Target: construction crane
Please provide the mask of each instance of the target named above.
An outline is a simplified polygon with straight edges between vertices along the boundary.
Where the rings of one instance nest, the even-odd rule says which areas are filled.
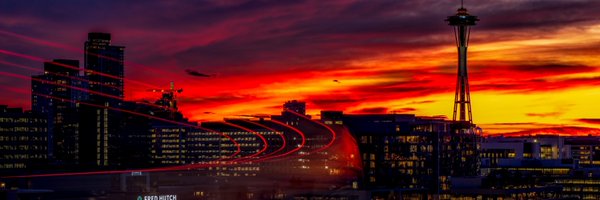
[[[184,92],[183,91],[183,89],[175,89],[175,86],[173,81],[171,81],[170,84],[170,88],[168,89],[150,89],[146,91],[153,92],[158,92],[162,93],[161,99],[157,100],[155,104],[160,105],[166,107],[173,112],[177,111],[177,107],[176,94]]]

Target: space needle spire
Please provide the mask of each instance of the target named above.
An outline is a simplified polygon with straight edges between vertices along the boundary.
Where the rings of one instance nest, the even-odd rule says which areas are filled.
[[[458,51],[458,69],[453,116],[453,121],[457,121],[470,124],[473,124],[471,109],[470,89],[469,88],[467,68],[467,50],[470,33],[470,27],[476,25],[476,22],[480,20],[475,16],[470,15],[467,11],[467,9],[463,7],[463,1],[461,0],[461,6],[455,15],[447,17],[448,25],[453,26],[456,43]]]

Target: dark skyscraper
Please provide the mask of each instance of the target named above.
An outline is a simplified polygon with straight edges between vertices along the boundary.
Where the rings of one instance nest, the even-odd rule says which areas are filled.
[[[44,63],[44,74],[40,75],[32,76],[32,111],[46,117],[48,124],[48,143],[49,158],[57,164],[76,164],[78,157],[79,124],[77,120],[76,104],[66,101],[50,98],[48,96],[62,99],[73,100],[80,100],[82,97],[82,92],[71,88],[76,87],[82,87],[81,77],[79,75],[79,60],[54,59],[53,61]]]
[[[84,58],[85,76],[90,80],[89,88],[93,91],[120,97],[124,97],[124,83],[122,78],[124,77],[124,47],[111,45],[111,35],[108,33],[88,33],[88,39],[85,43],[84,48],[85,51]],[[95,102],[115,102],[115,101],[106,97],[91,94],[89,99]]]
[[[470,26],[474,26],[479,19],[475,16],[468,15],[467,9],[462,6],[457,10],[457,14],[453,16],[449,16],[446,20],[448,24],[454,27],[455,38],[458,51],[458,71],[455,98],[453,120],[457,121],[457,115],[459,115],[458,121],[472,123],[471,103],[467,67],[467,49],[470,33]]]
[[[108,107],[119,108],[123,107],[124,87],[123,76],[124,78],[124,47],[111,45],[111,35],[108,33],[89,33],[88,38],[84,46],[85,53],[84,58],[85,75],[89,82],[89,87],[90,93],[88,99],[89,102],[97,105],[106,106],[106,108],[83,106],[81,113],[82,134],[81,143],[81,160],[84,165],[97,166],[116,166],[121,164],[121,157],[124,155],[118,151],[121,144],[123,121],[123,113],[108,109]],[[104,95],[96,94],[100,93]]]

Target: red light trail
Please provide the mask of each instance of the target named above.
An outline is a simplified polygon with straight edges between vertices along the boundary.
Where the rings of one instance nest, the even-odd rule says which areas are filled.
[[[241,121],[255,125],[264,128],[277,134],[281,137],[282,141],[282,144],[280,148],[268,154],[264,155],[264,157],[268,157],[277,153],[281,151],[286,147],[287,143],[286,139],[284,135],[278,131],[265,125],[249,120],[241,120]]]
[[[260,134],[250,129],[234,124],[226,122],[220,122],[227,125],[250,132],[258,136],[264,144],[262,149],[256,153],[249,156],[242,157],[228,161],[223,161],[225,158],[218,159],[214,161],[209,161],[209,163],[198,163],[179,166],[175,166],[154,168],[129,170],[117,170],[103,171],[81,172],[45,174],[3,177],[6,178],[30,178],[39,177],[62,176],[92,175],[103,174],[125,173],[132,172],[149,172],[168,171],[188,169],[194,169],[216,165],[228,165],[235,164],[241,161],[255,162],[264,161],[268,159],[280,158],[291,154],[298,151],[306,145],[306,138],[303,132],[282,122],[272,119],[271,122],[283,126],[292,130],[300,135],[302,139],[301,144],[296,148],[288,152],[277,155],[273,155],[275,152],[268,154],[261,158],[253,160],[248,160],[251,158],[256,157],[267,150],[268,146],[268,141]],[[186,123],[174,121],[150,115],[127,110],[77,101],[45,95],[44,94],[32,93],[32,94],[45,97],[89,106],[114,110],[170,123],[202,129],[211,132],[216,132],[232,141],[237,148],[236,152],[226,158],[232,158],[241,153],[241,147],[239,143],[235,141],[232,137],[220,132],[202,127]],[[119,99],[123,99],[119,97],[85,89],[35,78],[25,76],[6,72],[0,72],[0,75],[8,76],[25,79],[29,79],[49,84],[57,85],[104,96]],[[326,149],[332,144],[335,137],[335,132],[322,123],[321,125],[332,131],[333,137],[331,142],[322,148],[312,151],[309,154]],[[284,145],[279,149],[276,152],[281,151],[287,144],[283,135],[281,135],[284,140]],[[12,91],[16,91],[14,88],[7,88]],[[291,113],[302,116],[301,115],[292,111]],[[17,91],[20,93],[27,93],[29,92]],[[305,119],[312,121],[304,116]]]
[[[220,132],[192,124],[170,120],[146,114],[118,108],[111,107],[56,97],[48,95],[36,93],[32,94],[48,98],[85,105],[93,107],[108,109],[140,116],[169,123],[201,129],[213,133],[217,133],[229,139],[237,149],[233,154],[216,160],[199,163],[185,165],[142,169],[114,170],[101,171],[79,172],[28,175],[20,176],[10,176],[2,178],[28,178],[41,177],[64,176],[93,175],[138,172],[149,172],[170,171],[205,167],[218,165],[219,166],[235,164],[239,162],[257,162],[271,159],[284,157],[296,152],[305,147],[306,141],[306,137],[304,133],[296,128],[279,121],[271,119],[271,122],[289,129],[299,134],[302,140],[299,146],[287,152],[275,155],[285,149],[288,144],[284,135],[278,131],[262,124],[249,121],[244,121],[270,130],[278,134],[282,139],[282,146],[278,149],[261,157],[258,156],[267,150],[269,145],[267,140],[264,136],[257,132],[245,127],[227,122],[221,122],[221,123],[253,133],[262,140],[263,148],[256,153],[231,160],[225,160],[237,157],[241,152],[241,145],[232,137]],[[106,97],[123,100],[122,97],[107,94],[87,89],[40,79],[7,72],[0,72],[0,75],[36,81],[46,84],[56,85]],[[48,63],[66,68],[85,72],[119,80],[125,80],[140,85],[148,87],[157,88],[154,85],[109,74],[99,72],[52,61]],[[0,30],[0,34],[8,35],[39,44],[80,52],[80,50],[63,45]],[[42,62],[47,62],[43,58],[0,49],[0,53],[21,58]],[[46,72],[43,70],[0,60],[0,64],[31,70]],[[89,82],[91,81],[82,78],[51,72],[47,73],[76,80]],[[331,131],[332,131],[333,137],[331,142],[322,148],[309,152],[311,153],[323,150],[330,146],[335,138],[335,133],[328,126],[321,124]],[[84,51],[84,53],[112,60],[118,60],[114,58]],[[165,107],[143,102],[135,102],[164,109]],[[21,93],[30,93],[28,92],[17,91],[17,89],[0,86],[2,88]],[[115,86],[98,83],[98,84],[122,90]],[[156,70],[153,68],[141,66],[151,70]]]
[[[154,88],[158,88],[158,86],[153,85],[138,81],[117,76],[91,70],[81,68],[51,61],[50,63],[67,68],[86,72],[90,72],[90,73],[110,78],[129,81],[129,82],[137,84],[146,87]],[[14,52],[2,49],[0,49],[0,53],[13,56],[27,59],[40,62],[46,62],[46,60],[42,58],[24,54]]]
[[[45,71],[45,70],[27,66],[14,63],[1,60],[0,59],[0,64],[11,66],[19,68],[24,69],[41,72],[48,73],[54,75],[63,77],[71,79],[74,79],[79,81],[90,82],[89,80],[75,76],[71,76],[59,73]],[[120,90],[122,89],[115,86],[101,83],[99,84],[105,87],[109,87]]]
[[[120,100],[124,100],[121,97],[107,94],[87,89],[77,87],[69,85],[63,84],[58,83],[50,81],[32,77],[25,76],[23,75],[6,72],[0,71],[0,75],[2,75],[21,79],[28,80],[32,80],[46,84],[57,85],[55,86],[65,87],[85,92],[89,92],[89,93]]]
[[[310,152],[307,154],[310,154],[324,150],[332,146],[336,138],[336,134],[335,131],[325,124],[321,123],[322,122],[312,120],[304,115],[298,113],[288,109],[286,109],[286,111],[310,121],[320,125],[327,129],[327,130],[331,132],[332,138],[330,142],[324,146],[320,148]]]
[[[283,126],[298,133],[300,136],[302,140],[301,139],[301,144],[296,148],[288,152],[286,152],[282,154],[271,157],[272,158],[278,158],[289,155],[290,154],[298,151],[305,146],[306,140],[305,134],[301,131],[297,129],[296,128],[282,122],[272,119],[269,121],[282,126]]]
[[[258,162],[281,157],[286,156],[299,150],[305,146],[306,140],[304,133],[297,129],[282,122],[272,119],[271,122],[288,128],[296,132],[301,136],[302,140],[301,144],[296,148],[288,152],[272,156],[267,156],[255,160],[249,161],[248,158],[255,157],[266,150],[268,146],[267,141],[263,136],[257,133],[265,145],[262,150],[252,155],[242,157],[228,161],[223,161],[225,158],[218,159],[214,161],[209,161],[206,163],[198,163],[179,166],[174,166],[144,169],[124,170],[111,170],[103,171],[81,172],[60,173],[17,176],[8,176],[2,178],[32,178],[41,177],[64,176],[94,175],[107,174],[112,174],[138,172],[153,172],[168,171],[198,169],[203,167],[233,165],[241,161]],[[100,105],[60,98],[47,95],[34,93],[34,94],[48,98],[82,104],[94,107],[109,109],[131,114],[145,117],[179,125],[197,128],[220,134],[221,135],[231,140],[237,148],[237,152],[227,157],[229,158],[233,158],[241,152],[241,146],[232,137],[220,132],[202,127],[186,123],[174,121],[132,111]],[[318,123],[324,126],[334,134],[334,137],[328,145],[311,152],[312,153],[323,150],[331,145],[335,137],[335,132],[324,124]],[[256,132],[244,127],[226,122],[221,122],[234,127],[239,128],[243,130],[255,133]],[[27,93],[29,92],[19,91],[17,89],[0,86],[1,88],[21,93]],[[278,151],[286,147],[284,144]]]
[[[83,50],[66,45],[46,40],[35,38],[28,36],[2,30],[0,30],[0,34],[2,34],[17,38],[23,40],[36,44],[39,44],[51,47],[63,49],[73,52],[87,54],[102,58],[107,59],[114,61],[121,61],[112,57],[94,53]],[[162,74],[168,73],[172,75],[178,75],[170,71],[157,69],[155,68],[131,62],[123,62],[127,65],[131,65],[137,67],[139,67]]]
[[[48,98],[74,103],[78,103],[84,105],[100,108],[104,108],[122,112],[140,116],[165,122],[195,128],[201,129],[206,131],[219,134],[224,137],[228,138],[237,148],[236,152],[229,156],[227,158],[232,158],[239,154],[241,152],[241,148],[238,142],[234,140],[231,136],[225,134],[218,131],[195,125],[187,123],[179,122],[145,114],[127,110],[112,107],[77,101],[61,98],[51,96],[47,95],[34,93],[36,95],[42,96]],[[146,172],[167,171],[179,169],[184,169],[185,165],[183,166],[175,166],[180,168],[169,167],[151,168],[147,169],[125,170],[96,171],[90,172],[78,172],[66,173],[44,174],[31,175],[17,176],[8,176],[2,178],[28,178],[39,177],[62,176],[91,175],[102,174],[124,173],[133,172]],[[0,86],[1,88],[15,92],[28,94],[30,92],[20,90],[16,88],[12,88],[3,86]],[[213,162],[222,160],[226,158],[221,158],[211,162]]]
[[[90,93],[106,97],[120,100],[124,100],[125,99],[119,96],[110,95],[105,93],[95,91],[83,88],[73,86],[65,84],[56,83],[51,81],[41,79],[12,73],[0,71],[0,74],[7,76],[28,80],[32,80],[43,83],[48,84],[55,85],[68,88]],[[163,109],[174,111],[174,109],[169,107],[148,103],[142,102],[135,102],[135,103]],[[1,64],[4,61],[0,61]],[[63,76],[67,76],[65,75],[60,75]]]
[[[262,153],[266,151],[268,147],[268,143],[264,136],[263,136],[257,132],[247,128],[234,124],[227,122],[218,122],[232,127],[234,127],[252,133],[257,136],[262,140],[263,144],[263,148],[259,151],[256,153],[246,157],[246,158],[250,158],[255,157]]]
[[[92,175],[125,173],[136,172],[149,172],[170,171],[206,167],[216,165],[231,165],[248,158],[258,155],[266,150],[267,145],[260,151],[250,156],[246,156],[221,163],[225,158],[218,159],[214,161],[208,161],[213,164],[203,163],[198,163],[179,166],[175,166],[143,169],[125,170],[91,171],[93,172],[77,172],[63,173],[43,174],[16,176],[8,176],[2,178],[32,178],[41,177],[64,176]],[[33,93],[33,94],[58,100],[74,103],[78,103],[89,106],[109,109],[122,112],[170,123],[206,130],[206,131],[218,133],[232,141],[237,148],[236,152],[227,158],[232,158],[241,153],[241,147],[239,143],[235,141],[232,137],[223,133],[203,127],[181,122],[174,121],[154,116],[136,112],[112,107],[99,105],[50,96],[48,95]],[[301,134],[302,138],[302,145],[299,147],[289,152],[280,155],[268,157],[261,158],[253,161],[262,161],[283,156],[288,155],[298,150],[304,146],[305,140],[304,134],[300,131],[292,127],[289,127]],[[27,93],[29,92],[7,87],[1,86],[0,87],[1,88],[20,93]],[[255,132],[246,128],[233,124],[223,122],[234,127],[248,131]],[[264,137],[260,136],[263,141],[266,145],[267,140]],[[273,122],[287,126],[286,124],[275,121]],[[6,75],[4,74],[0,72],[0,74]]]

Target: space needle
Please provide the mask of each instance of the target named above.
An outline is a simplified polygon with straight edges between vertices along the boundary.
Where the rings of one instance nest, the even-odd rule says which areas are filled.
[[[457,121],[466,125],[472,126],[473,122],[472,117],[470,93],[467,68],[467,50],[471,26],[474,26],[479,19],[475,16],[470,15],[467,11],[467,9],[463,7],[463,3],[461,0],[461,6],[455,15],[447,17],[448,25],[453,26],[456,43],[458,50],[458,68],[454,107],[453,117],[453,121]]]

